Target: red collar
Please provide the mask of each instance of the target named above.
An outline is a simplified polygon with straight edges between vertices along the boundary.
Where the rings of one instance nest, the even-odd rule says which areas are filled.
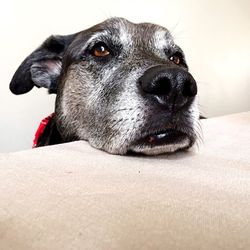
[[[37,130],[35,134],[34,141],[33,139],[33,144],[32,148],[38,147],[37,146],[38,140],[43,133],[45,129],[45,128],[49,122],[55,114],[56,113],[52,113],[52,114],[45,118],[41,121]]]

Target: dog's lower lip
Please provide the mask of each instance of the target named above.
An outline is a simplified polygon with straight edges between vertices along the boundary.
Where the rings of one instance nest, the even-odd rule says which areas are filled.
[[[138,140],[136,144],[147,145],[151,146],[155,146],[173,144],[180,142],[187,138],[187,135],[184,133],[180,131],[172,129],[167,129],[167,130],[157,133],[153,133],[142,138]]]

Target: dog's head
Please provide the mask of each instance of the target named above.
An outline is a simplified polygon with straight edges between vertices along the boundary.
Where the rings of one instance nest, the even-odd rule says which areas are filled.
[[[182,50],[175,44],[171,35],[168,30],[160,26],[148,23],[135,24],[120,18],[112,18],[91,28],[69,36],[53,36],[49,38],[20,65],[11,82],[10,88],[13,93],[20,94],[28,92],[35,86],[48,88],[50,93],[57,93],[55,113],[57,127],[64,141],[81,140],[88,140],[92,146],[115,154],[125,154],[130,151],[152,155],[174,151],[191,147],[196,142],[199,116],[196,94],[197,90],[196,82],[189,72]]]

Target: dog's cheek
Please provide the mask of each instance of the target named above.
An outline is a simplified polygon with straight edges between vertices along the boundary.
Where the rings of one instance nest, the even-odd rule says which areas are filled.
[[[110,98],[108,93],[112,92],[104,79],[99,75],[94,74],[89,68],[88,66],[76,65],[69,69],[62,91],[60,105],[61,115],[64,119],[66,133],[79,139],[88,140],[93,147],[102,148],[106,138],[108,138],[106,128],[110,114]]]
[[[88,139],[88,131],[87,129],[90,118],[88,106],[89,106],[88,99],[89,93],[89,89],[88,85],[92,82],[91,76],[87,74],[83,74],[84,72],[80,71],[79,66],[73,66],[69,68],[67,75],[62,81],[63,81],[59,87],[59,93],[57,97],[56,104],[56,109],[57,117],[60,129],[63,136],[68,140],[72,138],[83,139]]]
[[[196,96],[193,102],[188,111],[190,124],[191,124],[194,136],[194,140],[202,140],[201,138],[202,136],[202,132],[199,117],[200,113],[199,112],[199,104],[198,97]],[[196,142],[199,143],[199,142],[200,141]]]
[[[107,135],[105,143],[103,146],[103,150],[116,154],[126,154],[131,144],[140,134],[145,121],[146,116],[145,111],[146,110],[144,101],[142,97],[138,93],[135,86],[131,88],[131,82],[128,78],[128,86],[130,82],[130,87],[127,87],[125,91],[121,91],[119,96],[116,101],[112,107],[111,114],[108,124],[107,131],[106,135]],[[124,85],[126,86],[126,81]]]
[[[190,114],[191,118],[192,121],[194,125],[196,124],[199,119],[199,108],[198,101],[198,97],[196,96],[190,108],[189,109]]]

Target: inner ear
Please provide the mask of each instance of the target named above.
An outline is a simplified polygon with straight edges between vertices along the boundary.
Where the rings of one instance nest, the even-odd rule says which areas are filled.
[[[59,76],[61,72],[62,63],[60,58],[52,58],[54,59],[49,59],[41,60],[32,64],[30,69],[31,77],[32,80],[36,86],[41,87],[47,88],[49,91],[49,93],[56,93],[57,87],[57,81]]]

